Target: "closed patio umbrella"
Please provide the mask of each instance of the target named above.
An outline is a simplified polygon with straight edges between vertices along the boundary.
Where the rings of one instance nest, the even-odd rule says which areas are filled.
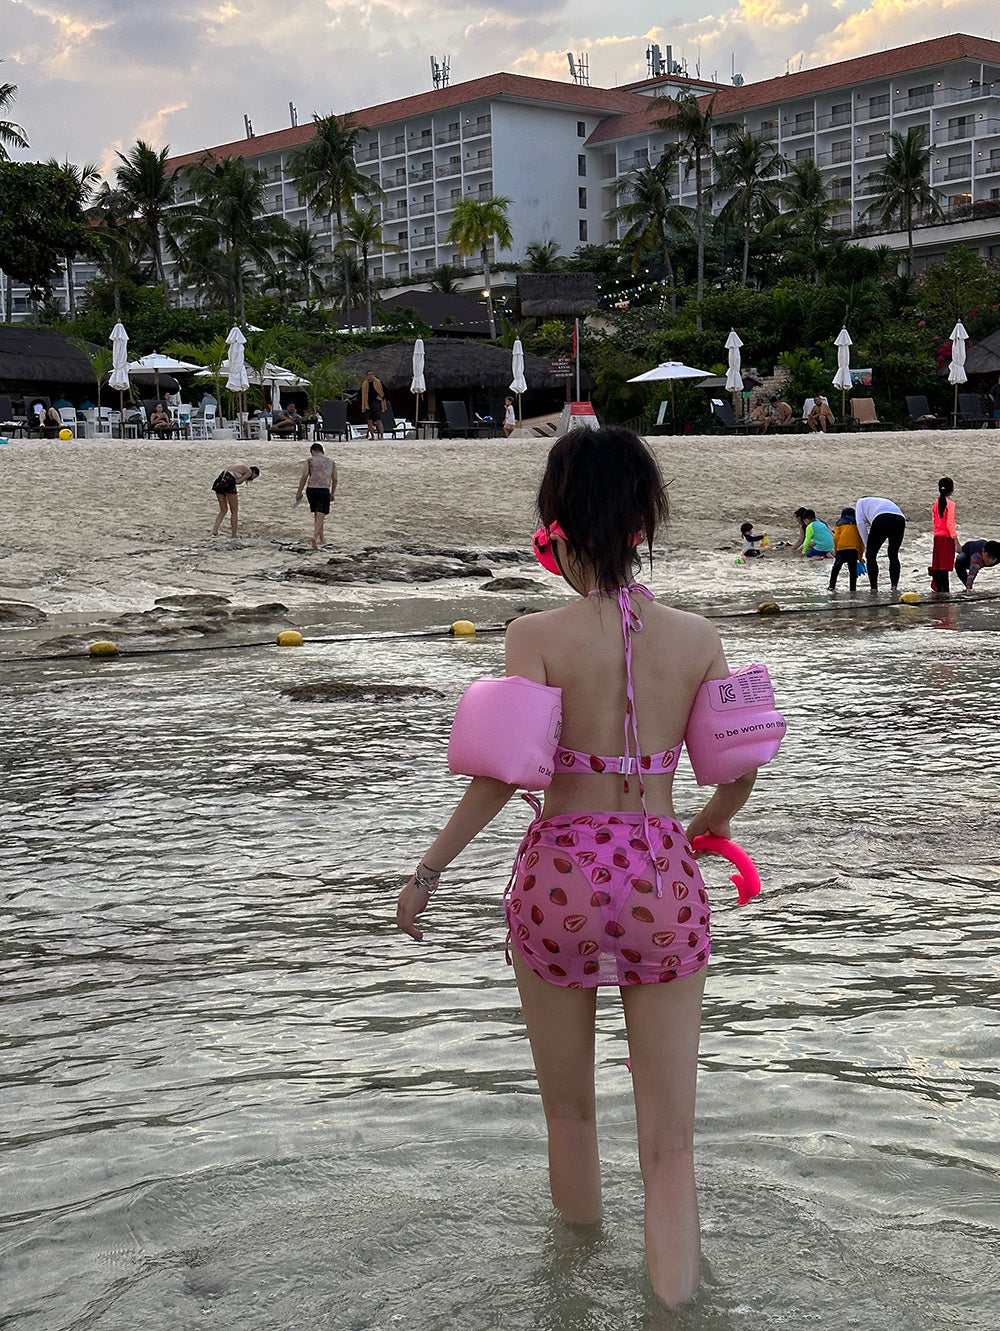
[[[412,370],[410,390],[416,398],[414,421],[415,428],[419,417],[419,399],[421,394],[425,393],[426,387],[424,375],[425,353],[423,338],[417,338],[414,343],[412,357]]]
[[[629,379],[629,381],[638,383],[664,380],[669,382],[671,398],[671,411],[672,423],[675,417],[674,381],[686,379],[703,379],[710,376],[710,372],[690,367],[680,362],[669,361],[662,363],[650,370]]]
[[[953,419],[957,421],[958,407],[958,386],[967,382],[967,376],[965,368],[966,360],[966,343],[968,339],[968,333],[959,319],[951,332],[952,350],[948,378],[948,382],[954,385]]]
[[[124,438],[124,411],[123,392],[130,387],[127,350],[128,334],[120,321],[115,324],[110,335],[112,350],[112,368],[107,380],[110,388],[119,390],[120,400],[121,433]]]
[[[512,350],[512,380],[510,386],[511,390],[516,393],[518,400],[518,424],[521,425],[522,417],[521,398],[523,393],[527,391],[527,385],[524,375],[525,366],[523,348],[520,339],[515,339]]]
[[[725,384],[726,390],[734,394],[738,393],[742,394],[744,384],[741,372],[741,348],[743,344],[734,328],[730,333],[725,343],[728,355],[728,367]]]
[[[246,339],[238,325],[234,325],[226,339],[229,350],[227,359],[228,367],[226,382],[226,389],[239,395],[239,410],[242,429],[246,431],[246,406],[245,393],[249,386],[249,382],[245,361],[245,351]]]
[[[844,326],[835,340],[838,358],[838,368],[833,380],[833,386],[841,389],[842,395],[842,405],[841,418],[845,417],[845,403],[846,391],[850,390],[852,386],[850,370],[850,347],[854,344],[847,330]]]

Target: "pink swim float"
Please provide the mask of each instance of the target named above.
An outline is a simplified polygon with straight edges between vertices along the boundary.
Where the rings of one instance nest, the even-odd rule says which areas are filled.
[[[561,689],[516,676],[498,678],[489,676],[473,681],[458,703],[449,741],[448,766],[454,774],[490,777],[526,790],[543,790],[549,786],[553,774],[556,749],[562,724]]]
[[[715,854],[728,859],[739,872],[731,875],[731,880],[737,888],[739,905],[745,905],[760,893],[761,885],[759,874],[755,865],[749,854],[738,845],[727,839],[708,834],[704,834],[694,837],[691,844],[694,849],[702,853]]]
[[[752,664],[732,672],[728,678],[708,680],[699,689],[690,713],[685,734],[685,742],[698,785],[712,785],[730,783],[770,761],[776,755],[786,731],[785,717],[776,710],[773,690],[766,665]]]

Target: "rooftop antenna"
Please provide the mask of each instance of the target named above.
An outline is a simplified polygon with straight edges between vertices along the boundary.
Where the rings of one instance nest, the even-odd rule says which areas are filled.
[[[448,86],[450,79],[450,55],[443,55],[439,62],[432,54],[430,61],[434,89],[440,89]]]
[[[567,53],[567,59],[571,77],[578,86],[589,86],[589,56],[584,52],[575,56],[571,53]]]
[[[289,108],[290,122],[291,127],[297,127],[298,123],[297,109],[291,100],[288,104]]]
[[[735,53],[731,53],[731,81],[734,86],[741,87],[745,84],[743,75],[735,70]]]
[[[652,78],[661,78],[667,71],[659,44],[652,44],[647,48],[646,55],[648,76]]]
[[[245,132],[247,139],[252,139],[254,136],[252,122],[247,114],[244,114]]]

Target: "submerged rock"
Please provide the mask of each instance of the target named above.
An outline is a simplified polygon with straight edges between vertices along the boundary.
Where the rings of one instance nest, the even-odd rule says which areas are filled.
[[[41,623],[47,619],[46,613],[39,608],[27,603],[0,601],[0,624],[9,623]]]
[[[199,593],[182,594],[180,593],[158,598],[154,601],[154,606],[175,609],[202,610],[228,606],[231,602],[229,597],[216,593],[203,592]]]
[[[509,575],[495,578],[483,585],[482,591],[501,592],[526,591],[541,591],[545,590],[542,584],[533,579],[522,576]]]
[[[431,697],[444,697],[441,692],[427,686],[408,684],[376,683],[354,680],[326,680],[310,683],[286,686],[281,692],[293,701],[313,702],[322,701],[354,701],[362,699],[387,700],[416,696]]]
[[[323,564],[312,564],[289,570],[287,577],[303,578],[331,584],[360,584],[382,582],[420,583],[452,578],[490,578],[493,571],[485,565],[440,555],[423,556],[402,551],[382,551],[353,556],[337,554]]]

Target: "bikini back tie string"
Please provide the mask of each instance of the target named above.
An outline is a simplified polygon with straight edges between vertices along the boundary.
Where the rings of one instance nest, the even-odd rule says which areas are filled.
[[[645,586],[637,582],[631,582],[617,590],[617,599],[621,614],[624,648],[626,680],[626,702],[624,726],[624,792],[629,792],[628,772],[634,767],[638,784],[643,818],[643,831],[654,866],[657,897],[662,897],[663,888],[658,858],[655,854],[645,797],[632,672],[632,633],[642,631],[643,623],[631,600],[632,595],[641,596],[650,601],[655,601],[654,594]],[[593,588],[587,596],[603,596],[607,594]]]

